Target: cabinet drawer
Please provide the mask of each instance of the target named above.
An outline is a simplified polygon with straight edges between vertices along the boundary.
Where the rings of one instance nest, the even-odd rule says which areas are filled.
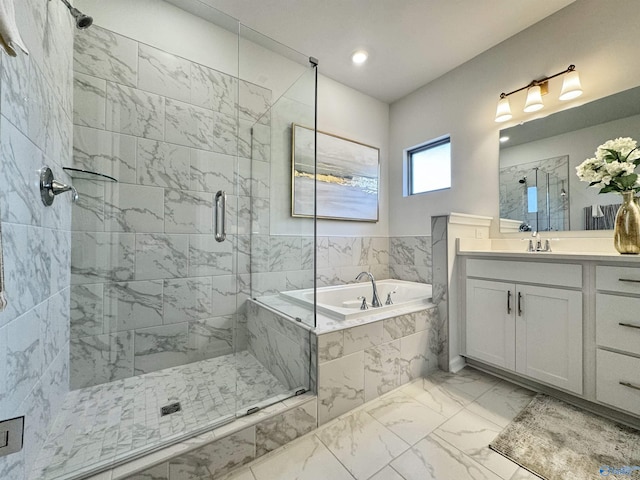
[[[640,294],[640,268],[628,267],[596,266],[596,288],[599,290],[605,290],[624,293],[633,293]]]
[[[640,416],[640,358],[633,357],[598,349],[597,358],[596,400]],[[621,383],[630,384],[626,386]]]
[[[563,287],[582,288],[582,265],[532,262],[504,261],[496,260],[469,259],[466,263],[466,272],[467,276],[523,283],[531,283],[547,285],[555,285]]]
[[[596,341],[597,345],[611,348],[640,355],[640,298],[618,296],[599,293],[596,296]]]

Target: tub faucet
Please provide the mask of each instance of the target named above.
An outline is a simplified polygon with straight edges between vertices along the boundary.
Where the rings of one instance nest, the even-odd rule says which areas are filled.
[[[367,275],[371,281],[373,290],[373,297],[371,303],[372,307],[379,307],[383,306],[379,299],[378,295],[377,288],[374,277],[373,276],[370,272],[364,272],[364,271],[359,274],[358,275],[355,280],[358,281],[363,275]]]

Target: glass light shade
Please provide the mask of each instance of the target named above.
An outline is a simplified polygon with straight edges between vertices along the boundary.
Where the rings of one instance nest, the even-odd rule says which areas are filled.
[[[366,51],[362,50],[358,50],[352,54],[352,62],[359,65],[359,64],[363,64],[368,58],[368,54]]]
[[[574,70],[567,73],[564,77],[561,93],[559,99],[564,101],[573,99],[579,97],[583,92],[580,81],[578,72]]]
[[[544,105],[542,101],[541,88],[537,85],[529,88],[527,92],[527,97],[524,109],[524,112],[530,113],[542,109]]]
[[[508,120],[512,118],[512,115],[508,98],[504,97],[499,100],[496,113],[495,122],[503,122]]]

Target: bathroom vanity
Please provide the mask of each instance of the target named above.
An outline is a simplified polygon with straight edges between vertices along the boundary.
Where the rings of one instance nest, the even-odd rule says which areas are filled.
[[[471,361],[568,394],[574,397],[611,408],[626,415],[640,417],[640,257],[626,256],[611,252],[578,253],[567,251],[548,253],[529,253],[515,249],[523,244],[518,241],[502,241],[458,239],[459,299],[461,350],[464,357]]]

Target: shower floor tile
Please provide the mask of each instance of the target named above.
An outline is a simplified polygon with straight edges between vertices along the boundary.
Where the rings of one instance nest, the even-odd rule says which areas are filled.
[[[245,351],[228,355],[69,392],[62,409],[57,415],[30,479],[46,480],[64,477],[81,469],[113,461],[164,442],[175,437],[216,422],[254,404],[288,391],[251,353]],[[165,416],[161,416],[161,407],[180,401],[181,411]]]

